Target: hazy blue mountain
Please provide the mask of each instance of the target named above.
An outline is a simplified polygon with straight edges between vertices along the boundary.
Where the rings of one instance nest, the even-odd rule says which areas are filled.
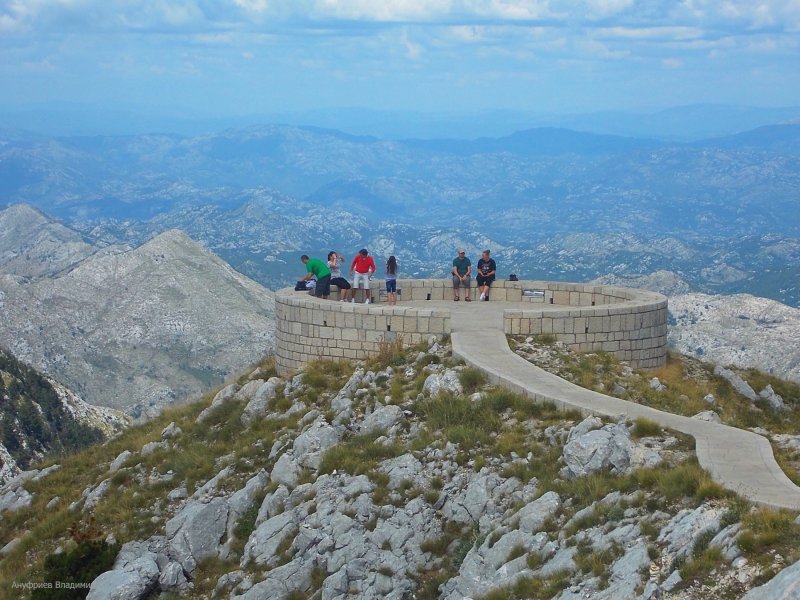
[[[169,135],[111,136],[52,138],[14,134],[0,138],[0,163],[8,176],[2,198],[7,202],[26,202],[60,218],[96,244],[139,244],[165,230],[181,228],[247,275],[272,288],[293,281],[298,274],[297,256],[304,252],[322,254],[333,248],[348,254],[366,245],[397,255],[408,272],[432,275],[446,273],[449,256],[459,244],[478,251],[490,245],[504,262],[500,272],[555,278],[595,278],[606,274],[641,275],[660,269],[682,273],[697,292],[735,291],[770,297],[793,305],[800,301],[797,281],[800,181],[800,125],[774,125],[750,131],[686,144],[539,127],[496,138],[388,141],[315,127],[259,126],[193,136]],[[684,250],[663,252],[677,244]]]
[[[521,130],[542,127],[564,128],[601,134],[680,141],[687,141],[732,134],[767,125],[796,121],[800,116],[800,107],[755,107],[709,104],[698,104],[643,111],[609,110],[578,114],[547,114],[511,109],[490,109],[466,112],[423,112],[407,110],[377,110],[361,107],[351,107],[258,114],[218,116],[186,113],[182,107],[159,107],[147,110],[141,107],[69,105],[37,106],[25,111],[0,109],[0,127],[24,129],[51,136],[88,135],[137,135],[157,133],[174,133],[193,136],[230,128],[245,128],[257,123],[299,126],[312,126],[386,139],[473,139],[483,137],[502,137]]]

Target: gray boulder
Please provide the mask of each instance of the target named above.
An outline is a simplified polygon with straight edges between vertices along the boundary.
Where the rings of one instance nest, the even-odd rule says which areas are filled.
[[[228,503],[225,498],[215,498],[207,503],[197,501],[189,502],[182,510],[166,523],[166,536],[169,544],[170,556],[180,563],[186,573],[191,576],[200,562],[218,556],[222,540],[226,533],[229,510]]]
[[[132,452],[128,450],[124,450],[112,461],[109,467],[109,472],[113,473],[119,470],[124,463],[132,456]]]
[[[32,503],[33,495],[29,492],[21,485],[8,489],[0,493],[0,513],[7,511],[11,512],[29,507]]]
[[[699,535],[708,530],[718,531],[724,508],[704,504],[693,510],[687,509],[682,510],[671,519],[662,529],[657,539],[657,543],[666,546],[667,551],[674,559],[682,560],[688,557],[691,553],[695,540]]]
[[[160,574],[159,561],[166,564],[167,560],[163,553],[165,547],[163,538],[155,537],[145,542],[135,541],[124,544],[115,561],[113,568],[97,577],[92,583],[86,600],[140,600],[149,596],[158,584]]]
[[[743,596],[742,600],[795,600],[800,597],[800,562],[797,562],[782,571],[766,584],[752,589],[748,593]]]
[[[719,366],[714,367],[714,374],[723,378],[729,382],[737,393],[744,396],[753,402],[755,402],[758,398],[755,392],[750,385],[745,382],[741,377],[732,371]]]
[[[378,408],[364,419],[358,431],[363,434],[378,433],[378,432],[385,433],[403,418],[403,411],[399,406],[393,405],[386,405]]]
[[[434,373],[427,377],[423,385],[422,393],[431,396],[435,396],[443,392],[449,392],[459,396],[463,391],[457,372],[451,369],[446,369],[443,373],[439,374]]]
[[[301,469],[298,463],[295,459],[292,451],[288,451],[281,455],[276,462],[271,473],[270,478],[274,481],[285,485],[290,488],[294,488],[298,483],[301,473]]]
[[[293,455],[301,466],[317,470],[321,463],[324,453],[339,442],[344,432],[342,428],[333,427],[322,417],[318,417],[310,427],[296,438],[293,445]]]
[[[711,410],[707,410],[696,414],[692,416],[692,418],[704,421],[715,423],[721,423],[721,419],[717,413]]]
[[[84,491],[85,503],[84,501],[83,511],[88,512],[92,511],[109,490],[111,486],[111,479],[104,480],[94,488],[88,488]]]
[[[557,513],[561,507],[562,503],[559,496],[556,492],[551,491],[544,494],[539,498],[525,506],[516,513],[519,520],[519,530],[525,533],[532,534],[538,533],[545,521]]]
[[[283,385],[282,380],[276,377],[272,377],[266,383],[261,380],[256,380],[261,384],[256,387],[251,399],[245,407],[241,416],[241,421],[243,425],[247,426],[266,415],[271,402],[276,396],[278,391]]]
[[[241,518],[253,505],[257,496],[261,490],[265,488],[269,481],[269,477],[263,470],[248,480],[244,487],[233,494],[227,501],[228,507],[228,513],[226,527],[227,540],[219,551],[220,557],[224,559],[230,557],[231,546],[235,540],[235,535],[234,533],[236,525]]]
[[[385,460],[380,464],[379,469],[389,476],[388,488],[395,489],[405,480],[409,480],[418,483],[418,479],[423,469],[423,464],[410,453],[408,453],[396,458]]]
[[[233,398],[241,388],[238,384],[230,384],[218,392],[213,399],[211,405],[202,411],[198,416],[196,420],[197,424],[204,422],[219,406]]]
[[[278,563],[277,551],[280,545],[288,538],[296,535],[297,529],[291,512],[286,512],[275,516],[261,523],[251,535],[245,546],[240,565],[244,569],[251,560],[261,566],[274,566]]]
[[[563,451],[563,459],[566,465],[560,472],[562,477],[572,479],[603,471],[609,471],[614,474],[624,474],[635,468],[646,466],[651,467],[660,463],[661,459],[657,452],[645,447],[633,443],[628,428],[621,424],[611,424],[576,435],[571,432]],[[581,430],[586,430],[580,423]]]
[[[161,440],[168,440],[178,436],[182,433],[182,429],[177,426],[175,422],[172,422],[164,428],[161,433]]]
[[[774,391],[771,385],[767,385],[759,394],[759,397],[765,401],[774,411],[784,411],[786,408],[782,397]]]

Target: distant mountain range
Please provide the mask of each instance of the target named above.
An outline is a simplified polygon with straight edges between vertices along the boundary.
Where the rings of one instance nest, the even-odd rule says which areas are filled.
[[[79,236],[27,206],[14,206],[0,213],[0,224],[17,235],[0,238],[0,307],[0,345],[82,395],[89,402],[123,410],[136,417],[155,414],[165,405],[201,392],[263,356],[271,349],[274,329],[274,302],[272,294],[178,231],[168,230],[134,249],[122,246],[97,247],[78,244]],[[52,250],[61,239],[65,248],[78,248],[77,253],[60,254]],[[14,251],[14,241],[25,251]],[[25,236],[26,223],[31,231]]]
[[[474,257],[484,246],[493,248],[502,275],[585,281],[605,274],[640,277],[661,269],[679,273],[693,291],[708,293],[748,293],[800,307],[800,124],[766,124],[753,130],[687,143],[541,127],[492,138],[386,140],[315,127],[259,126],[194,136],[154,135],[55,138],[17,133],[0,136],[0,197],[7,202],[25,202],[59,218],[96,244],[136,246],[170,228],[180,228],[248,276],[273,289],[297,279],[299,253],[322,254],[333,248],[349,255],[368,246],[379,259],[397,255],[404,273],[419,276],[444,276],[457,246],[465,246]]]

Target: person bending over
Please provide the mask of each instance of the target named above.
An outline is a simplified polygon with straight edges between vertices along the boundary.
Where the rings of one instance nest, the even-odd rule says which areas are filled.
[[[317,297],[327,299],[330,293],[331,272],[327,264],[318,258],[310,258],[306,255],[301,255],[301,262],[306,266],[307,272],[305,276],[302,280],[307,281],[313,277],[316,277],[317,281],[313,294]]]

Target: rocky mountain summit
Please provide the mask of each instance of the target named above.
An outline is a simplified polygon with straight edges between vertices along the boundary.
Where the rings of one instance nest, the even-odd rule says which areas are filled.
[[[94,570],[88,599],[171,597],[212,598],[494,598],[623,599],[736,597],[781,597],[798,572],[800,520],[788,513],[753,507],[715,484],[692,460],[693,446],[684,438],[647,422],[610,421],[557,411],[487,385],[480,373],[453,360],[447,343],[433,338],[424,346],[404,351],[393,349],[363,364],[316,362],[289,379],[278,378],[269,360],[199,404],[181,408],[131,430],[92,453],[90,466],[79,456],[63,461],[59,470],[33,476],[17,486],[33,496],[31,506],[5,511],[0,542],[12,544],[0,569],[2,578],[17,577],[54,552],[75,567],[113,547],[112,557]],[[62,525],[50,527],[46,536],[27,528],[40,507],[50,503]],[[75,551],[82,543],[67,531],[70,521],[73,532],[91,522],[97,547],[89,557]],[[627,382],[651,377],[627,368]],[[47,581],[47,569],[33,567],[35,581]],[[800,399],[787,397],[787,409],[795,412]]]
[[[135,417],[153,414],[167,404],[197,394],[218,383],[234,371],[261,358],[272,345],[274,325],[274,301],[271,293],[241,274],[180,231],[170,230],[133,249],[111,248],[91,254],[70,268],[48,276],[30,279],[11,274],[0,275],[0,312],[4,325],[0,332],[0,342],[16,355],[76,391],[90,403],[124,410]]]
[[[28,205],[21,204],[12,206],[0,212],[0,273],[8,274],[30,278],[52,275],[75,265],[95,252],[97,248],[84,241],[78,233],[55,221]]]

